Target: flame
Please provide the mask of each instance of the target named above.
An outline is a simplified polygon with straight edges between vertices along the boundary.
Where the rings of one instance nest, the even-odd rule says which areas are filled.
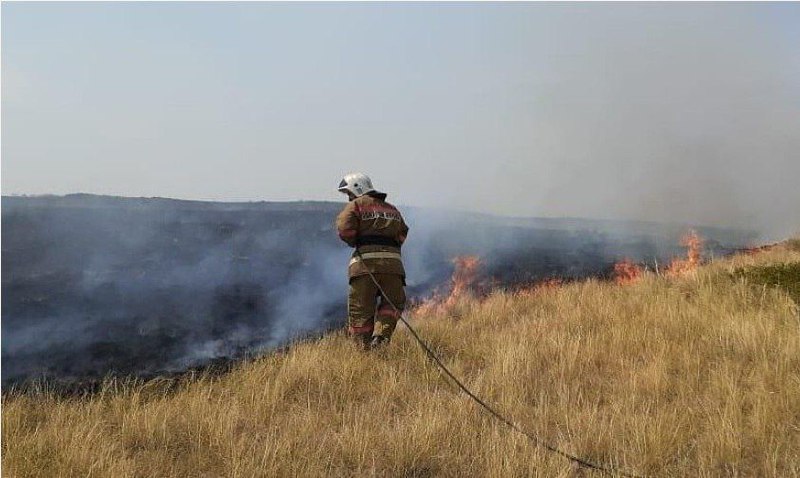
[[[614,264],[613,277],[617,285],[624,285],[631,284],[639,280],[643,271],[642,267],[628,258],[624,258],[624,259]]]
[[[564,283],[563,279],[559,278],[548,278],[519,289],[514,294],[519,297],[530,297],[545,291],[551,291],[560,288]]]
[[[564,280],[560,278],[549,278],[544,280],[537,283],[534,288],[537,290],[552,290],[560,288],[564,284]]]
[[[780,244],[777,243],[771,243],[773,244],[768,244],[757,246],[750,246],[738,250],[747,255],[754,255],[771,250]]]
[[[452,261],[455,267],[451,279],[451,285],[449,294],[444,298],[441,293],[436,293],[430,298],[422,302],[414,309],[415,313],[423,315],[428,315],[446,312],[457,304],[459,300],[466,296],[473,294],[481,265],[481,259],[477,256],[456,256]]]
[[[670,276],[679,276],[694,271],[702,263],[702,254],[704,243],[704,239],[693,230],[691,230],[681,238],[680,244],[687,248],[687,254],[685,259],[673,259],[667,269],[666,273]]]
[[[451,280],[452,287],[451,292],[445,303],[445,307],[451,307],[462,297],[471,291],[476,280],[481,262],[479,257],[475,256],[457,256],[452,261],[455,267]]]

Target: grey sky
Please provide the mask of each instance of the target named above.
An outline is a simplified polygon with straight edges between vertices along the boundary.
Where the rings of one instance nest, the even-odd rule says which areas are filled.
[[[776,234],[800,228],[800,4],[492,4],[28,3],[2,3],[2,193],[91,193],[224,200],[342,199],[333,191],[343,173],[364,169],[396,202],[516,215],[630,218],[753,226]]]

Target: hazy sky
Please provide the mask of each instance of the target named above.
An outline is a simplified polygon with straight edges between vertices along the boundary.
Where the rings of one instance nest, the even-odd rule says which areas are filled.
[[[344,172],[363,170],[398,203],[517,215],[631,218],[754,226],[773,231],[797,230],[800,219],[800,4],[507,4],[68,3],[2,3],[2,194],[79,192],[221,200],[341,199],[334,190]]]

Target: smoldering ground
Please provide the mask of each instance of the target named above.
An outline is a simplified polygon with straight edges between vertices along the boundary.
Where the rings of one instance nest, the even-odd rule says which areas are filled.
[[[302,335],[344,326],[346,314],[346,267],[351,251],[338,240],[332,224],[341,203],[217,203],[72,195],[66,197],[2,198],[2,377],[5,385],[41,376],[63,380],[94,378],[110,373],[145,375],[181,370],[217,359],[270,349]],[[612,264],[624,256],[648,263],[682,253],[677,241],[685,226],[574,220],[510,219],[440,210],[403,209],[412,230],[404,250],[410,297],[423,298],[448,281],[453,269],[451,258],[463,254],[479,254],[484,264],[482,274],[502,287],[553,277],[572,278],[607,275]],[[744,231],[713,229],[702,230],[709,238],[710,253],[720,254],[753,238]]]

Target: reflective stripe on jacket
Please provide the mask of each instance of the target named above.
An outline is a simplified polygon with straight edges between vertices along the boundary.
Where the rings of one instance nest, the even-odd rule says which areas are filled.
[[[399,211],[392,205],[385,201],[386,195],[382,193],[371,193],[349,201],[337,218],[336,224],[339,237],[351,247],[357,248],[363,259],[354,253],[349,265],[348,272],[350,278],[367,274],[367,267],[374,273],[390,273],[405,276],[405,272],[400,255],[400,249],[407,236],[409,229]]]

